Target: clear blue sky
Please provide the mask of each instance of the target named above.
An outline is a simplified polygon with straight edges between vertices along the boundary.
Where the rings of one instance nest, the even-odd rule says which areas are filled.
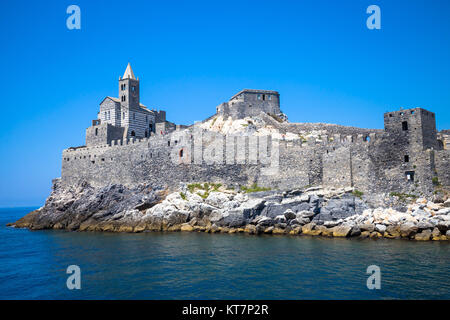
[[[166,110],[168,119],[177,123],[189,124],[212,115],[216,106],[243,88],[278,90],[281,95],[282,110],[295,122],[325,122],[372,128],[383,128],[383,112],[404,107],[423,107],[436,113],[438,129],[450,128],[450,0],[368,1],[357,0],[253,1],[93,1],[9,1],[2,3],[0,12],[2,113],[0,168],[0,206],[41,205],[50,192],[51,179],[60,176],[61,152],[65,148],[84,144],[85,129],[96,116],[100,102],[106,95],[117,96],[117,81],[129,61],[141,82],[141,102],[147,106]],[[81,9],[81,30],[67,30],[66,25],[66,7],[76,3]],[[381,9],[381,30],[368,30],[366,26],[366,7],[376,3]]]

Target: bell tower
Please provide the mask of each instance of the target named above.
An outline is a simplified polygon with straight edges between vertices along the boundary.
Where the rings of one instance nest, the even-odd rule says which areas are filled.
[[[119,78],[119,94],[118,96],[120,100],[121,108],[124,109],[132,109],[139,108],[140,102],[139,83],[139,79],[136,79],[130,64],[129,62],[123,76]]]

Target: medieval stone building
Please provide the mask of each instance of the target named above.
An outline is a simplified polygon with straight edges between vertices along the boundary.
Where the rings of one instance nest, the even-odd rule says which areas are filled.
[[[436,118],[434,113],[421,108],[416,108],[384,113],[384,129],[368,129],[328,124],[292,123],[286,121],[280,110],[280,94],[275,91],[243,89],[228,101],[217,106],[215,115],[204,121],[190,126],[176,125],[166,120],[164,111],[150,110],[140,103],[139,79],[135,77],[129,64],[124,74],[119,80],[119,91],[118,98],[107,97],[101,102],[98,117],[86,131],[86,146],[63,150],[62,184],[73,184],[83,181],[99,186],[111,183],[131,184],[148,183],[171,187],[176,186],[181,182],[219,182],[232,186],[255,184],[280,189],[298,188],[310,185],[321,185],[325,187],[353,187],[364,192],[382,193],[397,192],[412,194],[432,194],[439,185],[450,186],[450,130],[436,131]],[[240,121],[247,131],[233,134],[226,134],[205,129],[205,124],[213,124],[220,117],[228,121]],[[265,130],[271,133],[265,141],[261,134]],[[256,118],[264,130],[257,131]]]

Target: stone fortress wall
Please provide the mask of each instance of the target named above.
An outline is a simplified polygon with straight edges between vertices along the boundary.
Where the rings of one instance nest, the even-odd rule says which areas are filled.
[[[352,130],[347,127],[341,127],[343,134],[335,133],[317,138],[298,139],[292,141],[267,139],[267,150],[261,150],[261,140],[257,150],[251,148],[248,136],[218,135],[211,144],[206,134],[202,136],[200,150],[194,134],[196,129],[192,127],[176,130],[164,135],[157,135],[144,139],[112,140],[110,144],[87,147],[65,149],[63,153],[62,182],[66,184],[75,184],[81,181],[86,181],[93,185],[100,186],[111,183],[134,184],[153,182],[161,186],[177,187],[180,181],[189,182],[218,182],[233,186],[257,184],[264,187],[287,189],[303,187],[309,185],[322,185],[328,187],[344,187],[351,186],[363,192],[385,192],[390,191],[410,193],[424,192],[429,193],[433,191],[432,177],[437,177],[442,184],[450,185],[449,168],[450,151],[429,149],[414,153],[408,148],[397,145],[391,134],[381,131],[358,129],[351,135]],[[271,169],[271,164],[260,160],[264,153],[270,157],[275,144],[278,151],[277,171],[273,174],[264,173],[264,169]],[[196,157],[204,159],[213,150],[219,156],[207,164],[204,160],[197,162]],[[406,177],[406,171],[415,174],[412,178]],[[410,157],[409,162],[404,162],[406,152]],[[238,142],[246,147],[237,149]],[[333,132],[339,131],[337,127],[333,127]]]
[[[181,182],[213,182],[236,186],[256,183],[260,186],[283,189],[299,188],[310,185],[321,185],[327,187],[353,187],[363,192],[396,192],[414,194],[421,193],[430,194],[439,183],[450,187],[449,151],[450,131],[446,130],[436,133],[435,113],[419,108],[384,113],[385,130],[367,129],[330,124],[292,123],[284,121],[280,109],[280,97],[277,91],[245,89],[217,107],[215,116],[242,120],[246,117],[258,117],[282,135],[276,138],[247,135],[225,135],[201,128],[199,124],[188,126],[177,125],[166,121],[165,112],[150,110],[152,115],[149,135],[131,136],[129,131],[135,128],[131,122],[119,123],[111,122],[109,113],[100,112],[99,118],[86,131],[86,146],[63,150],[61,182],[69,186],[85,180],[96,187],[114,183],[129,185],[151,182],[158,186],[177,187]],[[139,92],[128,92],[130,85],[140,86],[129,65],[120,83],[127,83],[118,94],[127,94],[133,105],[140,106]],[[102,101],[101,108],[108,106],[118,110],[118,102],[112,99]],[[119,101],[122,106],[121,113],[135,110],[127,103]],[[319,135],[302,137],[303,132],[316,131]],[[284,137],[289,133],[299,136],[294,140]]]

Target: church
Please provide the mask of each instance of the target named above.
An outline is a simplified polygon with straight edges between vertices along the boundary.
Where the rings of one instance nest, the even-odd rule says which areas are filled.
[[[156,131],[156,123],[166,123],[165,111],[158,111],[149,109],[144,105],[140,103],[140,97],[139,78],[136,78],[129,62],[122,77],[119,77],[118,90],[118,97],[106,96],[100,104],[100,109],[97,119],[93,120],[92,126],[87,129],[86,141],[86,145],[108,144],[113,140],[124,140],[134,138],[138,139],[150,137],[150,135]]]

